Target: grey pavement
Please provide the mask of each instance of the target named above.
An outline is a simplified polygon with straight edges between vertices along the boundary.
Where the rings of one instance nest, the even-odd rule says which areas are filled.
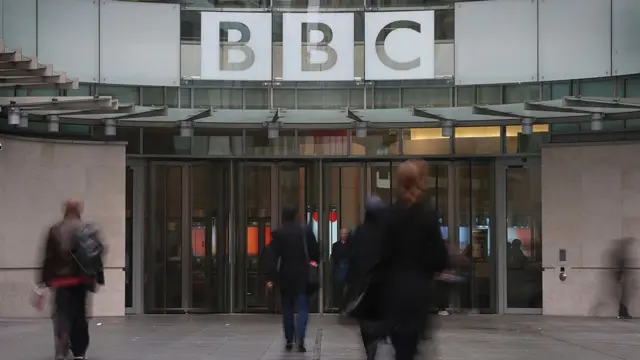
[[[283,353],[283,343],[279,316],[273,315],[151,315],[117,318],[91,319],[92,342],[89,353],[90,359],[147,360],[181,359],[188,360],[273,360],[316,359],[346,360],[363,358],[357,330],[353,325],[343,324],[337,316],[316,316],[311,319],[307,337],[308,353]],[[455,315],[448,317],[437,317],[436,339],[432,345],[425,346],[423,359],[467,360],[534,359],[556,360],[577,359],[581,360],[640,359],[640,321],[621,321],[612,319],[528,316]],[[50,322],[45,320],[0,320],[0,360],[52,360],[53,341]],[[383,344],[380,360],[390,359],[390,348]]]

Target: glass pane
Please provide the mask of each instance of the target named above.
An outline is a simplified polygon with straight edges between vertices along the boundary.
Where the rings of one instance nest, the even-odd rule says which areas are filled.
[[[439,88],[406,88],[402,89],[402,107],[410,107],[414,106],[419,107],[449,107],[451,103],[451,89],[447,87],[443,87]]]
[[[346,108],[348,105],[348,100],[349,96],[348,89],[298,89],[298,109],[337,109]]]
[[[90,96],[91,94],[91,84],[80,84],[78,89],[67,89],[66,92],[67,96]]]
[[[630,98],[636,98],[640,97],[640,78],[631,78],[625,80],[625,97]]]
[[[348,155],[348,143],[347,130],[299,130],[298,134],[299,148],[299,155]]]
[[[307,8],[311,9],[319,7],[320,8],[363,8],[363,0],[272,0],[272,4],[273,8],[283,9],[290,8]]]
[[[247,130],[245,141],[246,145],[246,155],[253,156],[292,156],[296,154],[297,145],[293,130],[280,130],[278,138],[271,139],[268,137],[268,133],[266,129],[263,130]]]
[[[133,86],[118,86],[97,84],[97,95],[102,96],[111,96],[115,99],[118,99],[121,103],[126,104],[133,104],[138,105],[140,104],[139,87]]]
[[[296,105],[295,98],[295,90],[291,89],[273,89],[273,108],[295,109]]]
[[[191,99],[191,93],[192,89],[188,88],[180,88],[180,107],[183,108],[192,108]]]
[[[543,85],[543,100],[550,100],[561,99],[566,96],[571,96],[571,86],[570,82],[559,82],[557,83],[548,83]]]
[[[476,154],[496,154],[501,153],[500,140],[500,126],[487,126],[485,127],[456,127],[454,133],[454,148],[456,154],[465,154],[469,155]]]
[[[191,147],[192,137],[181,137],[178,128],[143,128],[143,154],[165,154],[169,155],[173,154],[180,155],[189,155],[191,152]]]
[[[178,100],[179,92],[179,88],[172,87],[168,87],[164,89],[166,93],[165,104],[166,105],[170,107],[178,107],[178,103],[179,99]]]
[[[245,90],[245,109],[269,109],[269,94],[268,89],[264,88],[249,88]]]
[[[181,40],[185,41],[189,41],[193,42],[200,41],[201,35],[201,15],[200,11],[182,10],[180,14],[180,34]]]
[[[132,270],[133,240],[133,178],[134,172],[131,167],[127,167],[126,172],[126,194],[125,199],[126,203],[125,226],[125,307],[128,308],[133,307],[133,274]]]
[[[475,92],[473,87],[469,86],[467,87],[457,87],[457,106],[470,106],[474,104],[474,98]]]
[[[356,136],[355,131],[351,131],[350,155],[366,156],[383,155],[399,155],[399,143],[398,130],[387,130],[369,129],[366,137],[360,138]]]
[[[191,155],[206,156],[217,155],[221,156],[238,155],[242,155],[242,135],[241,130],[232,130],[194,128],[194,134],[191,145]]]
[[[442,136],[442,130],[439,128],[417,128],[413,129],[403,129],[403,154],[412,155],[441,155],[451,153],[451,138]]]
[[[126,154],[140,154],[141,146],[140,139],[141,127],[132,127],[116,126],[116,135],[113,137],[109,137],[105,135],[105,126],[92,126],[90,130],[93,137],[100,139],[105,139],[113,141],[122,141],[127,143],[126,148]],[[84,132],[81,125],[67,125],[75,127],[68,129],[74,132]],[[62,125],[61,130],[62,132]]]
[[[477,100],[476,104],[483,105],[493,105],[502,103],[500,86],[477,86]]]
[[[374,108],[400,108],[400,92],[398,88],[374,88]]]
[[[506,153],[539,153],[542,145],[548,141],[549,124],[538,124],[533,126],[533,133],[528,135],[522,133],[522,126],[506,126]]]
[[[540,222],[541,218],[541,209],[539,205],[541,196],[540,167],[520,167],[518,168],[506,168],[506,181],[507,251],[507,307],[512,308],[542,308],[542,251]]]
[[[385,163],[381,164],[374,164],[369,166],[369,176],[371,195],[377,195],[388,204],[392,204],[394,190],[392,184],[392,179],[395,175],[392,171],[391,163]]]
[[[147,106],[164,106],[164,87],[142,87],[142,105]]]
[[[194,88],[194,107],[207,107],[211,106],[215,108],[226,109],[242,109],[243,101],[242,89],[202,89]]]
[[[359,88],[361,89],[350,89],[349,92],[349,107],[359,109],[363,109],[365,106],[364,92],[364,88]]]
[[[540,84],[529,84],[527,85],[509,85],[504,87],[504,102],[508,104],[511,103],[522,103],[526,101],[536,101],[540,100]]]
[[[614,97],[614,81],[612,77],[608,79],[592,80],[580,80],[579,82],[580,90],[579,94],[583,96],[600,97]]]

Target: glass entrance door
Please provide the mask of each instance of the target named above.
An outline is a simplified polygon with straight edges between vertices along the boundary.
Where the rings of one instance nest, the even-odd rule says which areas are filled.
[[[266,273],[268,269],[268,247],[271,241],[271,231],[280,225],[280,213],[285,207],[296,208],[299,212],[301,220],[311,222],[313,211],[318,205],[317,197],[318,182],[314,176],[317,172],[312,163],[240,163],[237,170],[238,198],[238,222],[234,261],[235,284],[233,312],[264,312],[275,313],[280,311],[278,288],[268,288]],[[317,305],[312,302],[311,309],[317,309]]]
[[[499,259],[501,290],[501,306],[504,313],[542,314],[542,270],[541,215],[541,171],[539,159],[529,159],[525,162],[518,159],[514,161],[498,161],[496,168],[496,173],[498,194],[496,198],[499,217],[498,230]]]
[[[228,219],[229,198],[225,190],[228,186],[228,164],[198,163],[151,163],[151,199],[149,231],[146,248],[154,250],[147,252],[146,303],[149,312],[181,313],[188,312],[218,312],[229,311],[225,300],[228,287],[226,279],[227,259],[227,241],[220,239],[226,239]]]

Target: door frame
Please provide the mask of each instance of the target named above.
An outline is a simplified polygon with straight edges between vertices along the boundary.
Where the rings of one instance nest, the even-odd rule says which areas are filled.
[[[146,164],[144,160],[136,159],[126,159],[126,168],[131,168],[133,172],[132,207],[132,244],[130,258],[130,262],[132,274],[132,283],[131,287],[132,295],[132,307],[125,307],[125,314],[140,314],[144,313],[144,294],[145,266],[144,249],[145,227],[145,199],[146,189],[145,184],[146,172],[145,174]]]
[[[507,304],[507,275],[508,271],[507,266],[507,242],[508,238],[507,229],[507,187],[506,178],[508,169],[521,167],[525,168],[538,167],[542,164],[540,157],[524,157],[522,158],[498,158],[495,162],[495,190],[496,224],[497,276],[498,281],[497,294],[498,305],[497,309],[500,314],[542,315],[543,308],[510,308]]]

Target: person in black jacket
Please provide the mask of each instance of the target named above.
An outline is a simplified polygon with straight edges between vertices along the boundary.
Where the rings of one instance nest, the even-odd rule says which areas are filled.
[[[382,245],[382,257],[377,276],[380,282],[379,299],[378,303],[380,315],[389,331],[397,360],[413,360],[418,350],[419,342],[428,329],[430,306],[434,300],[433,287],[434,276],[449,267],[449,254],[441,235],[437,213],[425,206],[423,199],[423,176],[426,172],[414,162],[409,161],[400,165],[397,171],[397,202],[393,204],[385,216]]]
[[[283,324],[286,343],[286,350],[291,350],[295,342],[300,352],[306,351],[304,342],[308,318],[309,306],[309,296],[318,289],[309,285],[309,266],[318,266],[320,255],[319,246],[311,227],[300,223],[297,218],[297,211],[292,208],[287,208],[282,213],[282,226],[272,232],[272,240],[269,253],[270,258],[269,275],[269,286],[272,286],[273,282],[277,282],[281,293],[283,312]],[[297,305],[298,313],[297,324],[294,324],[294,309]],[[305,240],[307,249],[305,254]]]

